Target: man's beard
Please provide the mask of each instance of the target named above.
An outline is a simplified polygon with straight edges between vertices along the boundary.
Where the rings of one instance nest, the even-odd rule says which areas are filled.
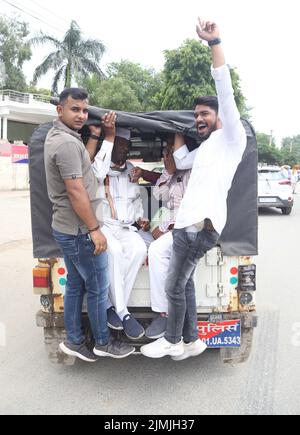
[[[208,128],[208,130],[207,134],[203,135],[200,134],[198,129],[198,133],[200,137],[203,140],[201,141],[206,141],[211,135],[211,134],[217,130],[218,123],[216,122],[212,127]]]

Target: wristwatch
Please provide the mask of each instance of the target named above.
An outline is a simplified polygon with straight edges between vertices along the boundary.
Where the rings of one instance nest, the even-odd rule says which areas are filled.
[[[221,43],[222,42],[220,38],[216,38],[210,41],[208,41],[208,44],[211,48],[213,45],[217,45]]]

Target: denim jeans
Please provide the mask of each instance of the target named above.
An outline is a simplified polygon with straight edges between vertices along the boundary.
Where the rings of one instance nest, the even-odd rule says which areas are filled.
[[[97,345],[106,345],[109,339],[109,335],[107,323],[107,304],[109,287],[108,268],[108,258],[107,253],[97,256],[94,255],[95,246],[91,240],[89,235],[80,234],[77,236],[68,235],[60,233],[54,230],[53,234],[63,253],[66,266],[68,273],[65,300],[65,326],[67,334],[67,339],[70,344],[80,344],[84,342],[85,338],[83,332],[81,319],[82,313],[82,306],[85,293],[87,293],[88,313],[90,323],[94,338]]]
[[[166,286],[166,291],[169,303],[167,331],[165,337],[170,343],[177,344],[183,339],[187,343],[195,342],[198,338],[197,317],[197,309],[194,276],[197,264],[202,257],[216,245],[220,235],[216,232],[205,229],[198,233],[189,233],[183,230],[173,230],[173,248]]]

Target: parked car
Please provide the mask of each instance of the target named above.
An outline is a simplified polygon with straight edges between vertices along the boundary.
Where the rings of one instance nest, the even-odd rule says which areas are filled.
[[[284,215],[290,215],[292,211],[294,200],[293,192],[290,179],[285,177],[285,176],[281,169],[276,167],[263,167],[258,169],[258,204],[259,208],[277,208],[281,209]]]

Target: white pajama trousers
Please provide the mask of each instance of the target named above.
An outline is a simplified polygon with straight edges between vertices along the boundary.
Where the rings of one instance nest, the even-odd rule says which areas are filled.
[[[173,237],[172,232],[168,232],[150,245],[148,256],[149,256],[149,272],[150,276],[151,298],[151,304],[153,312],[164,313],[168,313],[168,299],[165,291],[166,285],[166,281],[169,268],[173,244]]]
[[[109,272],[110,284],[110,289],[109,296],[111,304],[115,307],[116,311],[121,319],[128,313],[127,308],[132,291],[139,271],[146,259],[147,255],[147,249],[144,242],[138,233],[119,227],[113,227],[103,226],[102,231],[107,239],[108,245]]]

